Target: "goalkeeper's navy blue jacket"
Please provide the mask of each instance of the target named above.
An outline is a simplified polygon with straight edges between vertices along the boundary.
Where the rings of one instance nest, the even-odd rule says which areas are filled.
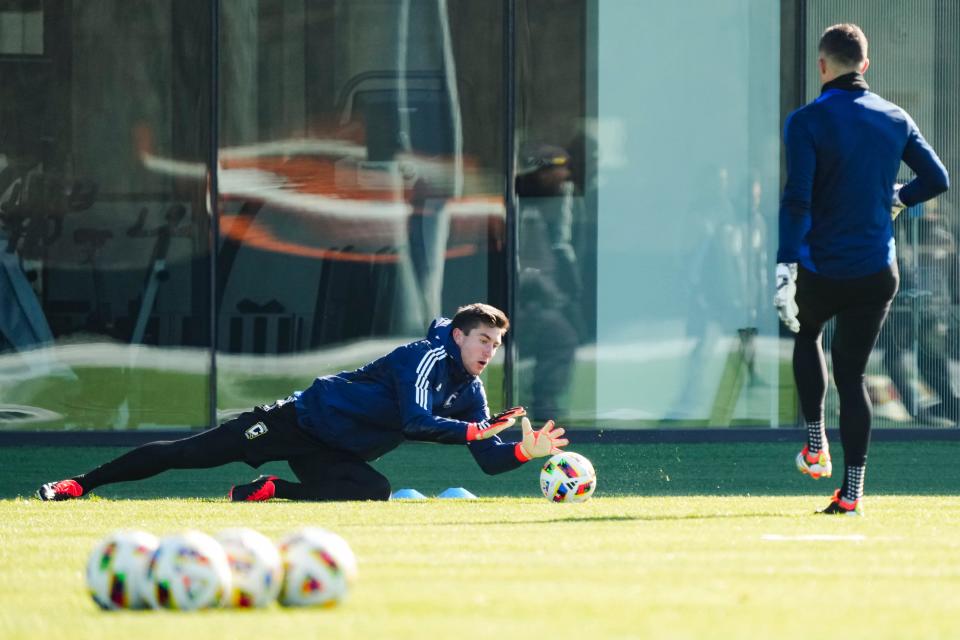
[[[798,263],[808,270],[833,278],[852,278],[876,274],[896,260],[891,215],[893,189],[902,159],[917,176],[900,190],[900,199],[909,207],[928,200],[945,191],[950,186],[946,169],[908,114],[902,109],[871,92],[860,74],[850,73],[825,84],[819,98],[790,114],[785,124],[784,137],[787,165],[787,178],[780,209],[780,239],[777,263]]]
[[[451,320],[438,317],[429,327],[426,338],[397,348],[388,354],[356,370],[317,378],[307,390],[294,393],[300,425],[312,436],[333,447],[351,452],[366,460],[373,460],[408,440],[429,441],[450,444],[466,444],[484,473],[495,474],[518,468],[522,463],[514,453],[515,443],[505,443],[498,437],[466,443],[467,423],[484,421],[490,417],[482,380],[466,371],[461,360],[459,347],[452,337]]]

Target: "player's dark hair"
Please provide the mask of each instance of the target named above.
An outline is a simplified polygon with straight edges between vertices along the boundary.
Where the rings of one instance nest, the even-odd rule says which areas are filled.
[[[501,329],[505,332],[509,329],[509,321],[505,313],[497,308],[485,303],[472,303],[459,308],[452,321],[452,328],[459,329],[465,334],[469,334],[473,329],[482,324]]]
[[[827,28],[823,33],[819,42],[819,52],[825,57],[845,68],[852,68],[857,66],[867,59],[868,47],[867,38],[863,32],[857,25],[849,23],[841,23]]]

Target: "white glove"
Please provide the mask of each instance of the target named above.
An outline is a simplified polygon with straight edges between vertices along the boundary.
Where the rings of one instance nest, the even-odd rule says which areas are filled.
[[[799,332],[800,324],[797,317],[799,311],[795,299],[796,291],[797,263],[778,263],[776,267],[776,293],[774,299],[774,305],[778,312],[780,319],[789,330],[795,333]]]
[[[899,193],[903,185],[898,183],[894,185],[891,209],[891,216],[894,221],[902,211],[908,207],[900,200]]]
[[[560,447],[567,445],[569,441],[562,437],[566,431],[561,427],[554,428],[554,420],[548,420],[540,431],[534,431],[528,418],[524,416],[521,420],[522,436],[522,442],[517,443],[517,458],[525,461],[539,457],[544,457],[561,452]]]

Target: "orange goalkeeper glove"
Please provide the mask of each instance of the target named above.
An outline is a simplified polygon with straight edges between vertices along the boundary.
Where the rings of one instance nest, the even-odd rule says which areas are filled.
[[[525,409],[521,406],[517,406],[497,414],[489,419],[479,422],[469,423],[466,432],[466,441],[470,442],[489,438],[512,426],[515,422],[517,417],[525,415]]]
[[[568,439],[560,437],[566,433],[562,427],[556,427],[553,420],[548,420],[540,431],[534,431],[529,420],[523,416],[521,423],[523,438],[516,446],[515,453],[517,459],[525,462],[538,457],[546,457],[560,452],[562,447],[569,443]]]

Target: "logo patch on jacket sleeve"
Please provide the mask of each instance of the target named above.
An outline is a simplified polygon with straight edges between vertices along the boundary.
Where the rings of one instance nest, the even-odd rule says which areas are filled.
[[[455,392],[449,396],[443,404],[443,408],[450,408],[458,397],[458,393]]]
[[[267,433],[268,429],[264,422],[258,422],[253,425],[247,428],[244,432],[245,437],[249,440],[252,440],[266,433]]]

